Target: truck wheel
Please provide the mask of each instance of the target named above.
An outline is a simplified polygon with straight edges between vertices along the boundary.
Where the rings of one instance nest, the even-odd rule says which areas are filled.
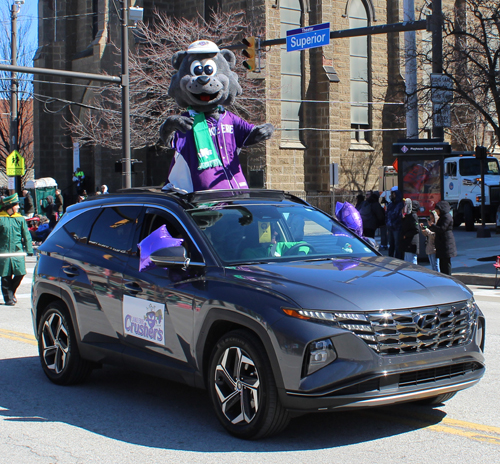
[[[474,209],[471,203],[465,203],[464,208],[464,215],[465,227],[466,231],[473,231],[474,229]]]

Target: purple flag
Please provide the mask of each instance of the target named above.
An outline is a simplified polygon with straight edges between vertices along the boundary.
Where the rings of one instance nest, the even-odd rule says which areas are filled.
[[[158,250],[169,247],[182,245],[183,239],[174,239],[168,232],[165,225],[163,225],[143,239],[138,245],[140,252],[140,258],[139,271],[143,271],[154,266],[154,265],[150,258],[151,254]]]

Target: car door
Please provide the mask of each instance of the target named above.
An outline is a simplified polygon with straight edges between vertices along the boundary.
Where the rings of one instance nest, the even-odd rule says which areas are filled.
[[[88,238],[76,243],[67,257],[67,268],[65,272],[74,279],[70,286],[77,302],[78,324],[84,342],[100,345],[116,351],[121,351],[120,342],[120,335],[122,331],[121,318],[123,271],[131,251],[141,206],[111,206],[101,208],[99,215],[92,226]]]
[[[203,284],[203,267],[198,265],[202,262],[201,254],[186,230],[175,215],[164,209],[153,207],[145,207],[141,230],[138,239],[138,243],[164,224],[171,237],[182,239],[193,264],[184,269],[180,265],[167,268],[159,268],[154,265],[140,272],[140,250],[131,254],[124,270],[123,329],[126,345],[125,353],[137,358],[139,352],[149,354],[154,358],[158,355],[163,355],[162,359],[154,360],[165,365],[185,370],[192,364],[191,346],[193,338],[193,313],[199,305],[199,294]]]
[[[445,197],[449,200],[459,200],[460,196],[461,183],[459,183],[456,161],[452,161],[448,162],[445,161],[444,170],[444,181]]]

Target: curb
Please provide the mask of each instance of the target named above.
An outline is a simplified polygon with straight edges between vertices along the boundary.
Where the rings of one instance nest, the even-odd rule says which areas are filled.
[[[495,283],[495,276],[488,276],[477,274],[462,274],[458,273],[456,274],[452,274],[452,277],[458,280],[467,285],[478,285],[494,287]]]

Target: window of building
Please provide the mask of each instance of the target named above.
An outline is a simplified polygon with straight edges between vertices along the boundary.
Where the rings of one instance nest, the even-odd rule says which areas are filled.
[[[300,111],[302,95],[302,77],[301,52],[286,52],[286,44],[281,46],[281,114],[282,140],[299,141],[300,139],[299,129],[300,125]],[[288,30],[296,29],[301,27],[302,15],[301,4],[300,0],[281,0],[280,5],[280,18],[281,30],[280,37],[285,37]]]
[[[94,245],[109,249],[116,252],[127,253],[132,251],[132,243],[135,231],[138,224],[138,217],[141,210],[141,206],[126,206],[124,207],[114,207],[104,208],[102,213],[95,223],[92,229],[89,240],[89,244]]]
[[[98,0],[92,0],[92,9],[93,13],[92,18],[92,36],[93,40],[97,35],[98,31]]]
[[[351,137],[354,141],[361,142],[370,141],[370,111],[368,103],[370,99],[369,45],[369,35],[350,38],[350,63],[351,105]],[[367,9],[366,6],[362,0],[350,0],[348,11],[350,29],[366,27],[369,25]]]

